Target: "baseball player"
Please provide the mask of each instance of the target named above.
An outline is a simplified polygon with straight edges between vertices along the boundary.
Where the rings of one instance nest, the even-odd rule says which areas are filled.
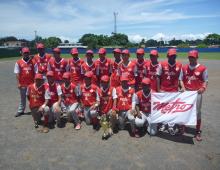
[[[47,53],[45,53],[45,49],[44,44],[40,43],[38,43],[36,47],[37,47],[38,55],[37,53],[34,57],[34,60],[37,65],[38,69],[38,73],[43,74],[44,80],[46,80],[46,75],[47,71],[48,63],[51,58],[51,55]]]
[[[97,68],[97,72],[98,76],[97,76],[99,84],[100,86],[100,83],[101,77],[105,75],[110,76],[112,72],[112,63],[111,59],[107,58],[106,53],[106,49],[104,48],[100,48],[98,52],[99,56],[99,60],[98,58],[95,62]]]
[[[54,72],[54,76],[56,83],[62,84],[62,77],[64,72],[68,71],[69,67],[68,66],[68,62],[63,58],[61,58],[61,50],[58,48],[54,48],[53,51],[53,58],[50,59],[48,65],[48,71],[52,71]]]
[[[79,86],[74,85],[76,84],[71,83],[70,78],[70,74],[69,72],[65,72],[63,75],[63,79],[64,83],[61,86],[63,101],[63,103],[65,107],[68,114],[68,116],[72,116],[73,119],[75,124],[75,129],[78,130],[82,127],[81,126],[80,121],[78,117],[77,112],[76,112],[79,106]]]
[[[93,73],[92,71],[89,71],[85,73],[84,78],[84,84],[82,84],[80,89],[81,93],[80,99],[84,114],[86,123],[87,125],[92,124],[94,129],[97,130],[99,129],[99,123],[97,118],[98,114],[98,108],[100,104],[100,91],[99,87],[92,83]]]
[[[197,141],[201,141],[202,140],[201,133],[201,113],[202,99],[202,95],[205,91],[207,87],[208,83],[208,73],[207,68],[203,65],[198,63],[198,56],[199,56],[198,52],[199,51],[193,50],[188,53],[189,64],[184,65],[182,70],[182,74],[183,73],[181,78],[182,82],[184,85],[184,90],[191,91],[198,91],[197,104],[197,119],[196,132],[195,137]]]
[[[132,97],[135,91],[134,88],[129,87],[129,79],[126,75],[122,75],[124,76],[121,76],[121,86],[120,86],[116,88],[117,102],[118,117],[119,129],[122,130],[125,128],[125,122],[127,118],[128,115],[132,113],[130,113],[132,110]]]
[[[85,75],[86,72],[91,71],[93,72],[92,83],[96,85],[99,85],[98,82],[97,76],[98,74],[97,68],[94,61],[93,60],[94,54],[92,50],[87,50],[86,53],[86,60],[82,65],[81,74],[84,75]]]
[[[138,50],[137,48],[136,55],[137,59],[133,61],[135,63],[136,69],[134,69],[138,72],[136,72],[137,76],[135,77],[136,81],[135,88],[136,91],[140,90],[142,86],[141,85],[142,79],[144,78],[145,74],[145,68],[146,60],[144,58],[145,52],[143,48],[139,48]]]
[[[158,56],[159,58],[158,51],[156,50],[151,50],[150,53],[150,61],[146,62],[145,67],[145,71],[146,77],[150,79],[151,81],[151,89],[153,92],[157,92],[158,91],[157,86],[157,71],[158,69],[161,70],[161,66],[159,62],[158,61]]]
[[[110,86],[110,77],[106,75],[105,75],[101,77],[100,100],[100,108],[99,106],[100,114],[103,115],[107,115],[110,119],[110,123],[111,129],[110,135],[111,135],[113,131],[112,130],[115,130],[116,119],[116,110],[117,112],[116,105],[117,100],[116,89],[114,87]]]
[[[135,77],[137,76],[137,72],[136,67],[134,63],[135,62],[133,62],[129,60],[130,54],[129,50],[127,49],[126,49],[122,51],[122,62],[119,67],[118,71],[118,75],[119,73],[120,77],[125,76],[127,76],[129,80],[128,79],[128,84],[131,88],[135,88]]]
[[[113,50],[114,60],[112,63],[112,67],[111,82],[111,86],[116,88],[116,87],[120,86],[120,76],[118,74],[118,69],[121,62],[121,50],[117,48]]]
[[[21,53],[22,51],[22,59],[20,59],[15,63],[14,72],[16,75],[17,82],[17,86],[20,92],[20,103],[16,115],[15,113],[15,117],[17,117],[23,114],[24,114],[25,109],[26,105],[26,93],[28,85],[34,83],[34,79],[35,73],[38,73],[37,66],[32,58],[30,58],[30,52],[29,48],[25,47],[23,47]]]
[[[55,81],[55,75],[53,71],[48,71],[46,75],[47,77],[48,83],[45,83],[45,90],[46,88],[45,95],[45,100],[48,100],[47,109],[49,113],[49,125],[52,126],[54,121],[56,120],[57,122],[57,127],[61,127],[61,99],[62,93],[61,86],[57,83]]]
[[[48,122],[49,116],[47,111],[45,110],[47,103],[45,100],[45,92],[43,75],[38,73],[35,76],[35,82],[32,84],[28,86],[27,90],[27,94],[26,94],[29,101],[29,105],[34,122],[35,129],[36,128],[38,128],[40,123],[41,123],[41,118],[43,115],[44,119],[43,126],[44,126],[42,132],[46,133],[49,132],[48,126]]]
[[[78,85],[82,84],[83,80],[83,75],[80,73],[82,72],[81,69],[82,65],[84,62],[83,60],[79,58],[78,53],[78,52],[77,48],[73,48],[72,50],[71,48],[71,53],[72,57],[73,58],[69,59],[69,64],[68,62],[69,68],[69,70],[71,74],[71,82],[77,85]]]
[[[158,92],[178,92],[179,90],[179,86],[181,86],[180,80],[182,72],[182,65],[180,62],[176,61],[177,54],[176,49],[172,48],[168,50],[167,55],[168,60],[161,62],[161,68],[160,66],[157,72],[158,79],[157,77]],[[181,135],[184,131],[184,126],[180,126],[182,127],[178,129],[175,129],[175,124],[168,124],[168,130],[171,135],[176,135],[178,130],[179,131]],[[160,130],[162,131],[165,130],[165,126],[163,124]]]
[[[133,95],[132,102],[132,108],[133,112],[129,112],[134,114],[128,114],[128,118],[131,124],[132,129],[133,127],[133,132],[135,135],[135,137],[140,137],[140,130],[147,125],[148,125],[147,128],[148,133],[152,135],[156,135],[157,131],[157,124],[151,124],[150,116],[151,108],[151,80],[148,78],[144,78],[142,81],[142,90],[139,91]]]

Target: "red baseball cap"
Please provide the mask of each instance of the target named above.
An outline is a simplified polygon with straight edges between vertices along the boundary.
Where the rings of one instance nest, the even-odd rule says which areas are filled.
[[[37,79],[43,80],[43,75],[38,73],[36,74],[34,79],[36,80]]]
[[[109,82],[110,79],[109,76],[105,75],[101,77],[101,81],[105,82]]]
[[[87,50],[86,53],[87,54],[93,54],[95,53],[91,50]]]
[[[189,50],[188,57],[191,57],[198,58],[198,54],[199,55],[197,50],[191,50],[190,52]]]
[[[145,78],[142,80],[142,84],[149,85],[151,84],[151,80],[149,78]]]
[[[48,76],[53,77],[54,77],[54,72],[52,71],[48,71],[46,75],[48,78]]]
[[[112,51],[115,53],[121,53],[121,50],[118,48],[117,48]]]
[[[129,81],[129,79],[127,75],[122,75],[121,77],[121,81]]]
[[[106,53],[106,49],[104,48],[100,48],[98,52],[98,54],[105,54]]]
[[[156,50],[151,50],[150,53],[150,55],[154,56],[158,56],[158,51]]]
[[[167,55],[170,56],[176,55],[177,53],[175,48],[172,48],[168,50]]]
[[[130,55],[130,53],[128,49],[126,49],[122,51],[122,54],[126,54]]]
[[[37,49],[44,49],[45,48],[43,43],[38,43],[37,45]]]
[[[139,54],[144,55],[145,53],[145,52],[143,48],[139,48],[138,50],[137,48],[136,54]]]
[[[55,48],[54,47],[53,52],[57,53],[61,53],[61,52],[60,48]]]
[[[22,53],[30,53],[30,51],[28,47],[23,47],[22,49]]]
[[[72,48],[71,50],[71,54],[78,54],[78,49],[76,48]]]
[[[93,76],[93,72],[91,71],[87,71],[89,72],[86,72],[84,76],[88,78],[92,78]]]

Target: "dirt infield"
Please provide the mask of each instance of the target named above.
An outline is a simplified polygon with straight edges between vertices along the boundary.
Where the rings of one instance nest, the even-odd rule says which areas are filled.
[[[121,131],[106,141],[101,141],[101,131],[94,133],[93,128],[84,124],[81,130],[77,131],[73,129],[73,125],[69,123],[63,128],[57,128],[53,129],[47,134],[38,133],[34,128],[31,115],[27,114],[17,118],[14,117],[18,105],[19,97],[14,74],[13,73],[14,61],[6,62],[0,62],[0,82],[1,86],[0,91],[0,105],[1,109],[0,118],[0,169],[4,170],[9,169],[23,170],[26,169],[51,169],[55,170],[68,169],[91,169],[150,169],[202,169],[206,170],[213,169],[220,169],[220,90],[219,86],[220,82],[220,61],[214,60],[210,61],[204,60],[200,62],[203,63],[208,67],[209,77],[209,86],[207,91],[204,96],[202,113],[203,122],[202,120],[203,140],[200,144],[193,139],[193,128],[188,128],[186,134],[181,137],[172,137],[165,134],[161,134],[155,137],[150,137],[147,135],[138,139],[130,137],[127,131]]]

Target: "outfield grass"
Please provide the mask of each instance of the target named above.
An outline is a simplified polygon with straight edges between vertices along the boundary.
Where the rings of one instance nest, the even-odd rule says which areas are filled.
[[[200,53],[199,55],[199,59],[218,60],[220,60],[220,51],[219,53],[217,52],[212,52],[210,53]],[[0,58],[0,61],[7,61],[16,60],[20,58],[21,57],[8,57],[10,58],[4,57],[6,58]],[[178,59],[187,59],[187,53],[178,53],[178,58],[176,59],[180,58]],[[160,53],[159,56],[159,58],[166,58],[166,53]],[[62,57],[67,58],[71,58],[71,55],[69,54],[62,54]],[[111,53],[110,53],[106,55],[110,58],[113,58],[113,54]],[[132,53],[131,56],[131,58],[136,58],[136,54],[134,53]],[[149,53],[147,53],[146,55],[145,53],[145,58],[149,58]],[[84,54],[82,54],[78,55],[82,58],[84,57]],[[98,58],[98,55],[96,54],[95,53],[94,58]]]

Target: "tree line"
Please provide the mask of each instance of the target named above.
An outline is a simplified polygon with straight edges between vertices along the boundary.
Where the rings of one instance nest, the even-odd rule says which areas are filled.
[[[111,48],[119,47],[123,48],[140,47],[157,47],[172,46],[176,46],[180,48],[187,48],[190,46],[196,46],[199,48],[203,48],[207,47],[211,45],[220,45],[220,35],[215,33],[214,34],[210,34],[203,39],[203,40],[199,39],[195,40],[184,40],[186,41],[175,39],[175,38],[171,40],[166,42],[161,40],[162,41],[159,41],[152,39],[147,40],[143,39],[138,43],[136,43],[129,41],[128,37],[126,34],[118,33],[117,34],[113,33],[109,36],[107,35],[99,35],[88,33],[90,34],[85,34],[80,38],[78,42],[81,43],[91,49],[93,49],[103,47],[113,47]],[[17,38],[13,36],[8,36],[10,37],[6,37],[0,38],[0,46],[4,44],[4,42],[11,41],[17,41],[17,40],[21,41],[26,42],[29,47],[35,47],[36,42],[40,42],[44,43],[47,48],[52,48],[57,47],[59,43],[62,43],[61,39],[57,37],[53,37],[43,38],[39,36],[36,37],[36,39],[30,41],[23,39],[17,39]],[[69,43],[68,39],[63,41],[65,43]]]

